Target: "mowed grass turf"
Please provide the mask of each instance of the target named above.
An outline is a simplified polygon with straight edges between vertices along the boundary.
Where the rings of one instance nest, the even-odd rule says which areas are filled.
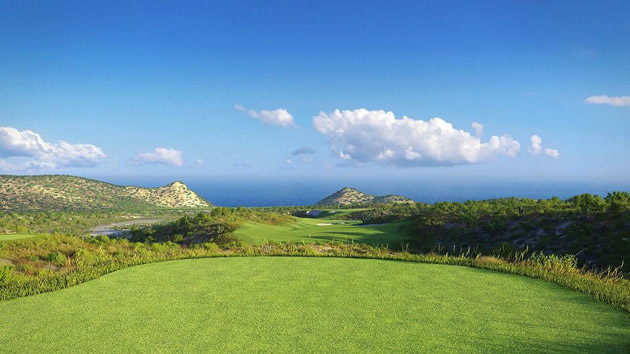
[[[28,234],[0,234],[0,242],[5,241],[21,239],[33,237],[36,235]]]
[[[319,242],[329,242],[333,241],[348,242],[357,242],[398,248],[407,241],[408,237],[405,230],[408,222],[394,222],[380,225],[368,226],[359,226],[360,221],[352,220],[339,220],[328,218],[296,218],[296,221],[278,225],[265,224],[249,222],[244,224],[235,231],[234,235],[246,242],[252,244],[262,244],[268,241]]]
[[[463,267],[365,259],[276,257],[237,257],[177,261],[144,265],[119,271],[81,285],[46,294],[0,302],[0,352],[58,353],[77,352],[115,353],[154,352],[300,352],[424,352],[581,353],[627,353],[630,348],[630,316],[584,295],[547,282],[524,277]]]

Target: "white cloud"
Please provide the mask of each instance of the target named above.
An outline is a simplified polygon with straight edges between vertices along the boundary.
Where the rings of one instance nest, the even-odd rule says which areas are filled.
[[[235,109],[245,113],[249,116],[253,118],[257,119],[261,121],[265,124],[283,127],[288,128],[295,127],[294,120],[293,116],[284,108],[280,108],[273,110],[261,110],[257,111],[253,110],[249,110],[242,106],[235,104],[234,107]]]
[[[160,164],[176,166],[182,166],[183,164],[182,155],[181,151],[175,149],[159,147],[156,147],[153,152],[146,152],[135,155],[133,159],[133,163],[137,165],[156,165]]]
[[[0,169],[11,170],[44,169],[55,169],[67,167],[93,167],[107,157],[101,148],[91,144],[72,144],[62,141],[55,143],[50,143],[43,140],[39,134],[29,130],[20,131],[11,127],[0,127],[0,157],[9,158],[22,157],[28,160],[17,164],[4,161],[0,164]]]
[[[558,159],[560,154],[559,155],[559,151],[556,149],[549,148],[545,148],[544,151],[545,155],[546,155],[555,159]]]
[[[538,155],[542,153],[547,156],[551,157],[558,160],[560,154],[557,149],[547,148],[543,148],[542,142],[542,138],[538,135],[532,135],[530,138],[530,145],[528,151],[533,155]]]
[[[473,121],[472,126],[475,132],[475,137],[480,140],[483,134],[483,125],[479,123]]]
[[[586,98],[584,102],[591,104],[605,104],[614,106],[618,107],[625,106],[630,106],[630,96],[608,96],[603,95],[599,96],[591,96]]]
[[[528,150],[532,155],[536,155],[541,153],[542,149],[542,140],[540,136],[536,135],[532,135],[530,138],[530,146]]]
[[[328,137],[332,149],[338,157],[344,160],[361,163],[372,162],[402,166],[452,165],[481,163],[493,160],[501,155],[515,157],[520,153],[520,143],[508,135],[493,136],[485,143],[467,131],[455,129],[452,124],[440,118],[433,118],[427,121],[413,119],[408,117],[396,118],[394,113],[381,110],[371,111],[364,109],[336,111],[329,113],[321,112],[312,119],[316,130]],[[476,134],[481,135],[482,125],[475,123]]]

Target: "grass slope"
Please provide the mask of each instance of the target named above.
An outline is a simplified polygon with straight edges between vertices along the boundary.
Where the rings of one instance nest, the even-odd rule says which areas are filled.
[[[296,218],[296,222],[275,225],[247,222],[235,231],[234,235],[246,242],[252,244],[262,244],[268,241],[318,242],[328,242],[332,241],[351,242],[351,241],[383,246],[388,245],[393,248],[399,248],[407,239],[405,228],[407,224],[403,222],[395,222],[381,225],[369,226],[358,226],[361,221],[351,220],[337,220],[324,217],[322,218]],[[340,216],[332,213],[331,218]]]
[[[36,236],[32,234],[0,234],[0,242],[2,241],[6,241],[13,240],[28,238]]]
[[[630,315],[594,301],[585,295],[540,280],[462,267],[388,261],[327,258],[252,257],[188,260],[144,265],[120,271],[81,285],[51,293],[8,301],[0,302],[0,352],[125,352],[409,352],[498,352],[521,353],[544,352],[627,352],[630,347]]]

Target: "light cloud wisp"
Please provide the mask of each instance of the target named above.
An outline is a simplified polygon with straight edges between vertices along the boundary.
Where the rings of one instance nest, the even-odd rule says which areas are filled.
[[[146,152],[135,155],[132,161],[134,165],[161,165],[182,166],[183,164],[182,154],[181,151],[174,149],[161,147],[157,147],[151,152]]]
[[[613,106],[618,107],[626,106],[630,106],[630,96],[611,96],[602,95],[598,96],[591,96],[586,98],[584,103],[593,104],[604,104]]]
[[[237,110],[243,112],[252,118],[258,119],[265,124],[274,126],[278,126],[286,128],[291,128],[295,127],[294,119],[292,115],[284,108],[280,108],[273,110],[249,110],[242,106],[235,104],[234,107]]]

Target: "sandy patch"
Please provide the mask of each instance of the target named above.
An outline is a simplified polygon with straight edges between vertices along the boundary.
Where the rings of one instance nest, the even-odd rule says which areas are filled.
[[[333,224],[330,223],[318,223],[317,226],[329,226]]]

